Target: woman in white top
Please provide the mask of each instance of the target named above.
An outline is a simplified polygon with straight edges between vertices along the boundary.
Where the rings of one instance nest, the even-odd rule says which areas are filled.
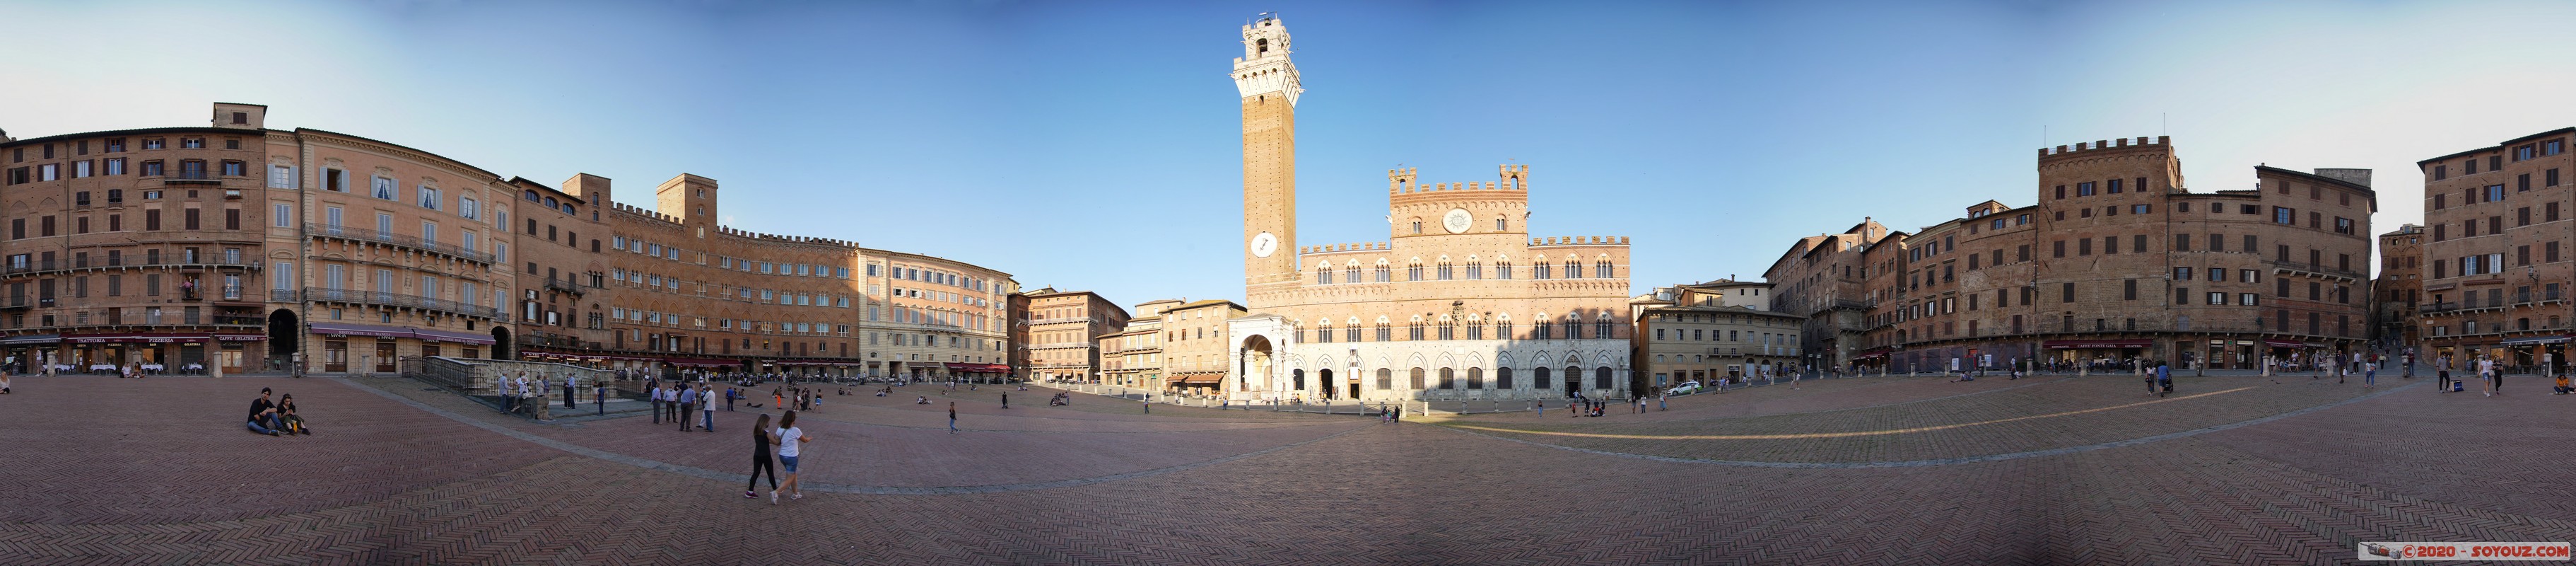
[[[778,446],[779,461],[786,474],[786,478],[781,487],[790,493],[789,499],[801,499],[801,485],[798,480],[799,460],[802,445],[812,440],[799,428],[795,427],[796,411],[790,410],[785,412],[778,428],[771,431],[771,438]],[[778,490],[773,489],[770,494],[773,504],[777,503]]]

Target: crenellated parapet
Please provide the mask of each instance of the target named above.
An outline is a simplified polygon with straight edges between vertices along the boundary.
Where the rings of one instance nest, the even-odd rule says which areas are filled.
[[[2055,159],[2064,158],[2086,152],[2127,148],[2152,148],[2169,150],[2169,136],[2158,136],[2151,138],[2141,136],[2134,138],[2134,146],[2131,138],[2121,138],[2114,140],[2100,140],[2088,143],[2080,142],[2071,146],[2059,145],[2054,148],[2039,148],[2038,155],[2043,162]]]
[[[1300,246],[1299,253],[1304,254],[1327,253],[1357,251],[1382,251],[1390,249],[1388,242],[1361,242],[1355,243],[1331,244],[1311,246]]]
[[[1629,238],[1624,236],[1579,236],[1575,237],[1533,237],[1530,241],[1530,247],[1534,248],[1560,246],[1625,246],[1629,244]]]
[[[611,211],[626,214],[645,220],[652,220],[666,223],[675,228],[680,226],[683,222],[678,217],[661,213],[657,211],[620,203],[611,202]]]

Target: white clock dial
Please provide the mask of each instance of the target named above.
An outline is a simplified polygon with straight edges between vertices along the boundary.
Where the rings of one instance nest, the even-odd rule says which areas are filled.
[[[1255,257],[1266,258],[1273,254],[1277,250],[1278,240],[1274,235],[1268,232],[1261,232],[1254,237],[1250,245],[1250,251]]]
[[[1443,226],[1449,233],[1461,233],[1467,231],[1471,226],[1473,219],[1470,213],[1462,208],[1448,211],[1443,219]]]

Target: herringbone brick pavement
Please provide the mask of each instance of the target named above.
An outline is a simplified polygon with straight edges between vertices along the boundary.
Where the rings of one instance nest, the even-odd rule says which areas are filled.
[[[1644,460],[1557,449],[1416,424],[1380,425],[1372,421],[1268,422],[1258,428],[1151,430],[1149,420],[1129,432],[986,431],[1072,445],[1158,442],[1207,435],[1246,445],[1293,448],[1186,470],[1057,488],[935,496],[816,494],[778,506],[745,498],[729,483],[544,449],[511,452],[498,446],[531,443],[479,428],[416,418],[426,413],[349,390],[319,394],[374,413],[339,418],[392,420],[418,435],[462,438],[411,465],[430,469],[369,483],[363,471],[312,476],[294,489],[333,490],[343,481],[388,491],[305,508],[247,505],[240,498],[184,498],[179,504],[227,510],[144,514],[83,503],[156,483],[173,493],[213,489],[247,475],[125,477],[103,482],[41,481],[65,498],[47,521],[0,519],[0,554],[12,563],[1217,564],[2090,564],[2345,564],[2358,540],[2572,540],[2576,534],[2564,480],[2544,478],[2561,452],[2548,450],[2576,420],[2565,396],[2440,396],[2418,389],[2220,432],[2062,455],[1911,468],[1787,469]],[[340,454],[279,451],[280,444],[325,438],[270,439],[219,426],[157,429],[158,434],[198,434],[194,446],[232,456],[269,450],[287,467],[347,467]],[[961,443],[920,443],[916,468],[950,468],[1022,457],[1023,443]],[[128,395],[147,413],[249,384],[228,379],[210,387],[159,379]],[[2186,427],[2216,416],[2170,417],[2119,410],[2085,414],[2082,426],[2136,432]],[[833,434],[878,435],[842,443],[911,443],[902,418],[852,409]],[[2029,415],[2139,401],[2092,395],[2075,382],[2064,394],[2025,400]],[[2353,398],[2308,391],[2229,406],[2220,417]],[[22,377],[19,396],[0,398],[0,407],[38,406],[91,383],[31,385]],[[621,428],[633,418],[544,432],[592,434],[682,439],[683,433]],[[1888,419],[1858,408],[1812,425],[1845,431]],[[1250,449],[1184,441],[1170,451],[1212,459]],[[470,450],[518,455],[519,460],[447,462]],[[12,450],[0,470],[30,469],[40,454]],[[1313,428],[1357,431],[1297,445]],[[660,456],[651,442],[633,446],[596,444]],[[2007,399],[2033,388],[1958,398]],[[98,420],[141,419],[118,409]]]

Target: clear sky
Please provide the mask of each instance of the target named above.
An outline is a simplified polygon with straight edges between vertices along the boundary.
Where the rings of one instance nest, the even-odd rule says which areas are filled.
[[[2420,160],[2576,123],[2576,64],[2565,53],[2576,2],[2439,2],[1761,2],[1755,3],[1245,2],[549,3],[425,1],[326,3],[0,3],[0,126],[16,137],[204,123],[210,101],[270,104],[270,128],[310,127],[383,139],[550,184],[584,171],[615,179],[623,202],[649,207],[653,185],[685,171],[721,181],[725,224],[756,231],[853,239],[867,246],[955,258],[1010,272],[1027,288],[1094,289],[1125,305],[1163,297],[1240,298],[1238,105],[1227,73],[1246,19],[1276,9],[1290,28],[1306,89],[1298,114],[1301,241],[1319,243],[1383,239],[1385,170],[1418,167],[1425,182],[1491,181],[1503,162],[1532,166],[1534,236],[1631,235],[1636,289],[1728,277],[1757,278],[1794,238],[1838,230],[1869,216],[1902,231],[1939,222],[1982,200],[2033,203],[2035,148],[2119,137],[2173,135],[2193,191],[2247,188],[2254,165],[2377,169],[2378,233],[2422,218]]]

